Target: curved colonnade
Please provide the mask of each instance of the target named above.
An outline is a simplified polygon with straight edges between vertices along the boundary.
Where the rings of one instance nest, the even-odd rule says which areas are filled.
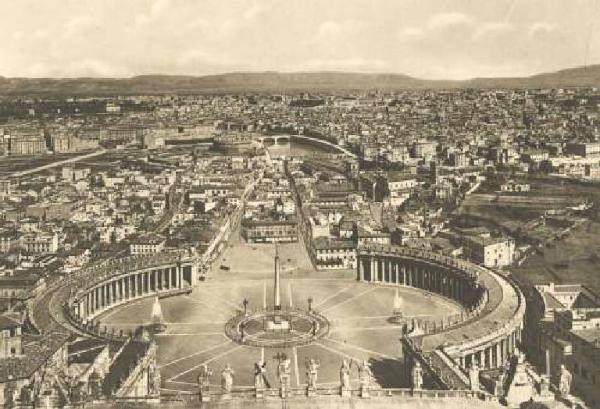
[[[520,342],[525,308],[524,298],[518,287],[507,278],[475,264],[429,251],[386,245],[368,245],[359,247],[357,276],[358,280],[375,283],[413,287],[436,293],[456,301],[463,306],[465,311],[458,318],[442,328],[421,323],[421,330],[414,332],[404,345],[419,355],[436,355],[437,361],[451,368],[459,378],[463,379],[466,369],[476,364],[482,369],[492,369],[505,365],[515,351],[516,346]]]
[[[116,259],[87,267],[55,283],[48,291],[47,296],[39,298],[34,306],[34,315],[43,316],[34,324],[43,331],[48,319],[39,312],[44,309],[49,310],[50,318],[63,327],[95,336],[114,339],[114,335],[102,333],[96,320],[99,315],[115,307],[143,298],[158,295],[165,296],[189,292],[197,280],[196,258],[180,253],[162,253],[156,255]]]

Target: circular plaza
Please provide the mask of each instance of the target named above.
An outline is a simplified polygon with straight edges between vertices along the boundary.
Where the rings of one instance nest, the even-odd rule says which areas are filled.
[[[400,323],[417,320],[440,321],[463,312],[461,305],[450,298],[416,288],[356,281],[356,271],[313,271],[304,249],[299,243],[279,245],[279,256],[281,260],[279,289],[280,309],[273,311],[274,291],[273,278],[275,246],[246,244],[234,239],[214,265],[206,281],[199,282],[191,293],[159,299],[166,329],[156,335],[163,390],[169,393],[197,391],[197,380],[203,366],[207,365],[217,373],[228,364],[233,368],[235,387],[252,389],[254,382],[254,365],[258,362],[266,363],[266,379],[273,385],[277,384],[277,362],[283,355],[292,362],[291,383],[294,388],[307,385],[306,362],[313,358],[320,363],[318,385],[325,387],[339,385],[339,370],[344,359],[350,362],[352,383],[358,384],[358,366],[364,361],[370,362],[374,383],[382,387],[406,387],[411,383],[404,377],[401,338],[405,329]],[[102,326],[106,325],[109,332],[124,332],[150,323],[154,298],[146,297],[108,310],[97,317]],[[217,388],[218,379],[216,375],[212,381]],[[389,319],[400,314],[402,319]]]

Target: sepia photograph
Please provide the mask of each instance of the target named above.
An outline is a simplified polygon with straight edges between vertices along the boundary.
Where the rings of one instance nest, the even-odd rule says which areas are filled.
[[[600,409],[600,0],[0,0],[0,406],[12,409]]]

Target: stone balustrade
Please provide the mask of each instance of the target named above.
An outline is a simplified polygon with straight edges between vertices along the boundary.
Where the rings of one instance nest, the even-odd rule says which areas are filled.
[[[421,389],[417,390],[408,388],[378,388],[370,388],[368,398],[361,396],[361,389],[351,389],[348,391],[351,397],[355,398],[370,399],[375,399],[379,398],[388,399],[398,398],[407,399],[415,398],[416,399],[437,399],[441,400],[464,399],[472,399],[478,401],[495,401],[495,397],[483,391],[474,391],[465,389],[459,390],[437,390]],[[272,399],[281,399],[280,388],[271,388],[263,389],[263,398],[256,398],[256,390],[253,388],[239,388],[226,393],[220,390],[216,390],[209,393],[210,401],[229,400],[249,400]],[[161,394],[161,402],[172,402],[176,401],[187,402],[193,401],[198,399],[198,393],[190,392],[179,392],[176,394],[171,394],[165,393]],[[314,395],[310,399],[319,399],[319,397],[332,396],[341,396],[341,389],[338,385],[333,387],[319,387],[314,390]],[[307,391],[305,387],[288,389],[288,399],[300,398],[307,395]]]

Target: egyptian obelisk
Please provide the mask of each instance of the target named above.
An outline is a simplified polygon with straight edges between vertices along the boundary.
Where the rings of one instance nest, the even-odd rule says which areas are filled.
[[[277,245],[276,243],[275,252],[274,275],[274,310],[281,310],[280,289],[280,264]]]

